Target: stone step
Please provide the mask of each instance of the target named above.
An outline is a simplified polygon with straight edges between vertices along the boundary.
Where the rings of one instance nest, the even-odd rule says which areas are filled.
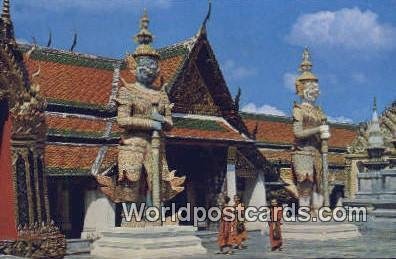
[[[201,239],[196,236],[196,228],[188,226],[165,226],[161,227],[133,228],[115,228],[101,232],[102,237],[93,243],[91,255],[107,258],[131,258],[131,254],[135,258],[154,258],[169,257],[169,255],[175,255],[185,257],[193,255],[206,255],[206,249],[202,246]]]
[[[67,246],[66,253],[67,255],[80,254],[89,254],[91,249],[91,241],[86,239],[67,239]]]
[[[371,214],[376,217],[387,218],[394,218],[396,221],[396,209],[377,209],[373,211],[372,212]]]
[[[357,226],[353,224],[339,223],[318,223],[318,224],[309,222],[311,223],[295,223],[291,224],[285,223],[282,228],[282,234],[283,238],[287,239],[306,240],[323,240],[346,239],[357,238],[361,236],[361,235]]]

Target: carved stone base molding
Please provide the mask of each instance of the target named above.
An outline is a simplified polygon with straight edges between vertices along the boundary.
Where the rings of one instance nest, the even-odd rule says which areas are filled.
[[[151,227],[141,227],[137,228],[123,227],[113,228],[102,232],[102,238],[94,242],[92,246],[91,255],[103,258],[130,258],[136,258],[147,259],[166,257],[176,255],[185,258],[192,256],[198,256],[207,257],[206,250],[202,245],[200,238],[196,236],[196,228],[189,226],[155,226]]]
[[[0,254],[11,255],[34,258],[63,258],[66,253],[66,240],[64,235],[60,232],[59,228],[55,226],[53,222],[41,225],[37,223],[29,226],[19,227],[17,240],[12,241],[8,240],[0,241]]]

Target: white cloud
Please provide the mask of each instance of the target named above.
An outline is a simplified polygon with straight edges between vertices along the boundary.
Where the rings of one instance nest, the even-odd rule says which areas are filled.
[[[328,121],[332,122],[341,123],[353,123],[353,120],[344,116],[338,116],[334,117],[330,116],[327,116],[328,120]]]
[[[351,76],[353,81],[359,84],[362,84],[366,82],[367,80],[366,75],[362,73],[353,73]]]
[[[298,75],[294,73],[285,73],[283,76],[283,81],[284,87],[292,91],[295,91],[295,81]]]
[[[236,80],[240,80],[245,78],[256,74],[257,72],[256,70],[251,68],[245,67],[241,65],[236,64],[234,60],[226,60],[223,66],[222,67],[226,79]]]
[[[287,37],[288,42],[301,46],[314,46],[341,47],[349,49],[363,50],[382,49],[391,49],[395,47],[396,41],[396,27],[388,24],[380,23],[377,14],[369,10],[363,11],[356,7],[350,9],[346,8],[335,11],[323,11],[301,15],[293,26],[290,33]]]
[[[282,111],[275,107],[270,105],[265,105],[267,104],[258,107],[253,103],[249,103],[243,107],[242,110],[244,112],[260,114],[265,114],[281,116],[286,116],[286,114]]]
[[[28,44],[31,43],[27,40],[23,38],[17,38],[16,41],[18,44]]]

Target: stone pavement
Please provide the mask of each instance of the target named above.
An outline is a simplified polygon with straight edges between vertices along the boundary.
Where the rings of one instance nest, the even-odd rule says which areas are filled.
[[[207,258],[215,259],[234,258],[248,259],[263,258],[318,258],[322,257],[331,258],[391,258],[396,256],[396,223],[368,223],[361,226],[362,237],[356,239],[348,240],[316,241],[310,241],[284,240],[284,246],[283,251],[273,252],[269,251],[269,242],[267,234],[263,236],[259,231],[249,233],[248,248],[244,250],[237,250],[234,254],[229,256],[216,254],[217,249],[216,237],[212,235],[208,236],[202,238],[203,244],[208,249],[208,256],[200,257],[189,256],[188,258],[196,259]],[[71,256],[65,257],[69,259],[73,258],[78,259],[88,258],[93,259],[93,257],[87,256]],[[173,255],[172,259],[181,258]]]

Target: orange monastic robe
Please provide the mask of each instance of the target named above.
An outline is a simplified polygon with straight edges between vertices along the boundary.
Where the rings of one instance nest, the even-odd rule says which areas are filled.
[[[232,244],[232,235],[233,225],[232,227],[233,222],[229,221],[226,221],[226,220],[222,218],[219,224],[218,239],[218,244],[220,248],[227,246],[231,246]]]
[[[279,207],[277,208],[281,208],[277,210],[277,216],[275,220],[275,207],[271,207],[271,220],[272,221],[268,222],[269,226],[269,235],[271,247],[272,250],[276,250],[282,246],[282,239],[281,228],[282,222],[281,224],[282,214],[282,209],[283,208]]]
[[[237,215],[237,211],[235,209],[236,218],[234,222],[232,222],[233,224],[233,244],[237,246],[240,246],[246,239],[247,241],[247,231],[243,220],[238,221]],[[244,214],[244,204],[240,202],[240,207],[241,205],[243,209],[242,212],[243,212],[242,215]],[[236,208],[239,204],[238,204],[234,206]]]

